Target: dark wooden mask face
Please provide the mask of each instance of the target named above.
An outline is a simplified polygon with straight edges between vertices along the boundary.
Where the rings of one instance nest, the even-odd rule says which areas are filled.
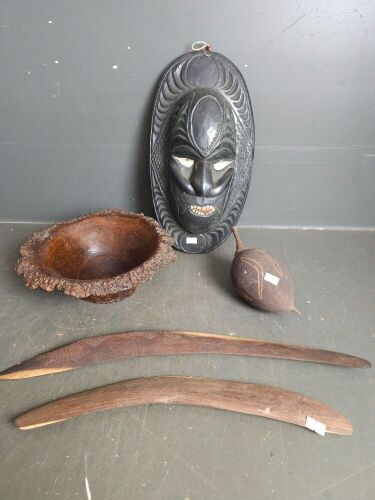
[[[250,180],[253,156],[254,130],[251,106],[246,86],[239,72],[225,57],[215,53],[209,55],[189,53],[174,61],[167,70],[160,85],[154,108],[151,139],[151,175],[155,210],[160,223],[175,239],[177,248],[190,253],[198,253],[210,251],[224,241],[240,214],[245,201]]]
[[[193,234],[208,231],[218,224],[224,211],[228,192],[234,171],[233,166],[236,155],[235,132],[234,120],[230,109],[220,94],[199,89],[189,92],[177,115],[171,131],[170,185],[172,210],[178,221],[185,230]]]

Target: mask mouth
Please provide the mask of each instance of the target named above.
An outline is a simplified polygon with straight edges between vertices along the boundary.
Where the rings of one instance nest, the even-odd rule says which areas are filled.
[[[216,210],[214,206],[210,205],[205,205],[201,206],[197,205],[190,205],[189,208],[190,212],[194,215],[200,217],[210,217]]]

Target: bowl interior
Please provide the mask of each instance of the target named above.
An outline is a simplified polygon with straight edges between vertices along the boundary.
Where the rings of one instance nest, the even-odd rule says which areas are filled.
[[[46,269],[66,278],[81,280],[108,278],[124,273],[140,265],[156,251],[158,242],[158,236],[155,228],[140,216],[136,217],[118,214],[103,214],[94,216],[57,227],[43,244],[40,255],[41,263]]]

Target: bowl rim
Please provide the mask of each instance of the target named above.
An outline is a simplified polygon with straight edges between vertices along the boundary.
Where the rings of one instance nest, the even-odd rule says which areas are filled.
[[[163,266],[176,260],[175,253],[172,248],[174,240],[160,225],[156,220],[141,213],[128,212],[120,209],[107,209],[90,213],[71,219],[54,224],[32,234],[19,250],[20,256],[16,264],[15,269],[18,274],[23,276],[27,286],[33,289],[39,288],[47,291],[60,290],[66,294],[79,298],[86,298],[90,296],[103,297],[133,289],[140,284],[152,278],[156,271]],[[40,251],[45,242],[53,237],[57,229],[66,226],[72,225],[87,219],[99,216],[112,216],[118,215],[145,221],[154,231],[157,237],[157,243],[154,251],[144,262],[126,272],[107,278],[99,278],[83,280],[65,277],[56,272],[47,269],[40,263]]]

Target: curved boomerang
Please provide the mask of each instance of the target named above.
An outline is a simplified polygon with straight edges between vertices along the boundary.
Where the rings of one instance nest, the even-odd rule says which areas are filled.
[[[197,353],[233,355],[274,358],[314,362],[349,367],[362,367],[371,366],[369,362],[361,358],[337,352],[290,344],[285,344],[264,340],[250,339],[205,333],[177,331],[154,330],[156,331],[145,331],[127,332],[101,336],[80,340],[31,358],[0,373],[0,380],[31,378],[48,374],[71,370],[94,364],[132,357],[179,354],[192,354]]]
[[[297,393],[270,386],[212,379],[174,376],[131,379],[75,394],[47,404],[22,415],[15,420],[15,425],[22,430],[36,428],[67,420],[81,415],[108,409],[135,406],[153,403],[166,404],[177,404],[201,406],[260,416],[306,427],[306,417],[311,417],[326,426],[326,432],[347,435],[352,434],[352,425],[345,417],[323,403]]]

